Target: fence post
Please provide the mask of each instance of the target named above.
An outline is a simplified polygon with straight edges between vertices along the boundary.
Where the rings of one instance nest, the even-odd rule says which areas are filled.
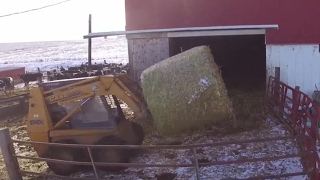
[[[276,101],[275,105],[276,105],[278,109],[278,113],[282,119],[283,117],[283,113],[281,112],[285,109],[282,109],[282,97],[281,92],[282,92],[280,84],[280,67],[275,67],[275,81],[274,85],[275,85],[274,91],[275,89],[274,96],[274,97]]]
[[[194,160],[195,169],[196,173],[196,179],[199,180],[200,180],[199,167],[197,156],[196,148],[192,147],[193,156]]]
[[[14,152],[14,148],[12,142],[11,144],[11,139],[9,129],[7,128],[3,128],[1,129],[0,130],[0,143],[1,153],[2,153],[5,164],[8,174],[10,180],[22,180],[22,177],[19,171],[19,167],[18,162],[16,158],[12,156],[12,152]]]
[[[294,111],[290,114],[292,115],[291,118],[294,122],[292,122],[294,126],[295,132],[297,129],[297,125],[299,129],[301,125],[302,124],[298,124],[297,119],[298,121],[298,117],[300,117],[299,111],[300,101],[301,95],[299,91],[300,91],[300,86],[295,86],[295,91],[293,91],[292,97],[293,95],[292,107],[292,111]]]
[[[88,38],[88,60],[89,70],[91,70],[92,66],[92,54],[91,56],[92,50],[92,42],[91,38]],[[89,19],[88,23],[89,23],[88,29],[88,33],[90,34],[92,30],[92,14],[89,14]]]

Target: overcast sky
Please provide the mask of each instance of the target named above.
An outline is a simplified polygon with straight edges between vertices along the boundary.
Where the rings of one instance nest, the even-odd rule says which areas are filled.
[[[84,35],[88,33],[88,14],[92,14],[92,32],[105,31],[125,30],[125,13],[124,0],[74,0],[56,6],[55,6],[27,13],[0,18],[0,43],[7,42],[20,42],[43,41],[70,40],[82,39]],[[0,16],[11,13],[22,11],[39,7],[63,1],[64,0],[0,0]]]

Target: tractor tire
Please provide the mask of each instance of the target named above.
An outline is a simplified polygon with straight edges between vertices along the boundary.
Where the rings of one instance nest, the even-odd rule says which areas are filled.
[[[81,151],[76,148],[61,147],[55,146],[51,146],[53,147],[49,147],[46,157],[52,159],[64,160],[69,161],[80,161],[81,154],[80,156]],[[49,167],[55,174],[64,176],[68,176],[76,172],[79,166],[70,164],[64,164],[53,162],[46,162]],[[62,140],[55,143],[70,144],[75,144],[77,143],[71,140]]]
[[[94,149],[92,150],[93,154],[93,157],[95,162],[114,163],[129,163],[130,160],[129,149],[109,148],[111,149]],[[102,138],[96,143],[94,144],[99,145],[126,145],[125,141],[124,141],[119,138],[115,136],[108,136]],[[128,167],[120,166],[97,166],[98,169],[105,171],[121,171],[126,169]]]
[[[142,144],[144,140],[145,135],[143,127],[139,124],[133,121],[130,121],[133,131],[137,137],[138,138],[137,142],[136,142],[132,145],[142,145]],[[135,157],[144,150],[140,149],[130,149],[130,155],[131,157]]]
[[[133,145],[141,145],[143,143],[145,136],[144,130],[142,126],[139,124],[133,121],[130,121],[130,122],[132,126],[132,128],[134,132],[138,138],[138,141]]]

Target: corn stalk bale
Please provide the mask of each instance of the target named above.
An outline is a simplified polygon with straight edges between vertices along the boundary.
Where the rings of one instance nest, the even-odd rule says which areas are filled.
[[[153,118],[155,127],[160,135],[166,136],[178,134],[193,130],[199,129],[209,124],[230,120],[232,116],[232,106],[218,66],[215,64],[213,56],[210,49],[206,46],[198,46],[162,61],[144,70],[141,75],[141,84],[146,101]]]

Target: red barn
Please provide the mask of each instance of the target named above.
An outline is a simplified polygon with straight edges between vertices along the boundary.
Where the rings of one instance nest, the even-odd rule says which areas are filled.
[[[112,35],[126,34],[128,40],[129,60],[131,67],[131,76],[138,80],[142,71],[153,64],[180,52],[198,45],[210,45],[217,64],[222,65],[222,73],[226,78],[234,78],[233,81],[252,77],[259,78],[264,81],[270,75],[275,75],[275,67],[280,67],[280,79],[291,86],[300,86],[300,89],[310,95],[315,89],[315,85],[320,87],[320,55],[319,51],[320,37],[320,24],[314,20],[320,16],[320,0],[314,0],[303,1],[299,0],[192,0],[125,0],[126,20],[126,31],[121,32],[92,33],[84,37],[98,37]]]
[[[13,78],[15,83],[20,82],[21,82],[20,77],[17,75],[25,73],[25,67],[17,67],[9,66],[7,67],[0,67],[0,78],[8,77],[12,77]]]

